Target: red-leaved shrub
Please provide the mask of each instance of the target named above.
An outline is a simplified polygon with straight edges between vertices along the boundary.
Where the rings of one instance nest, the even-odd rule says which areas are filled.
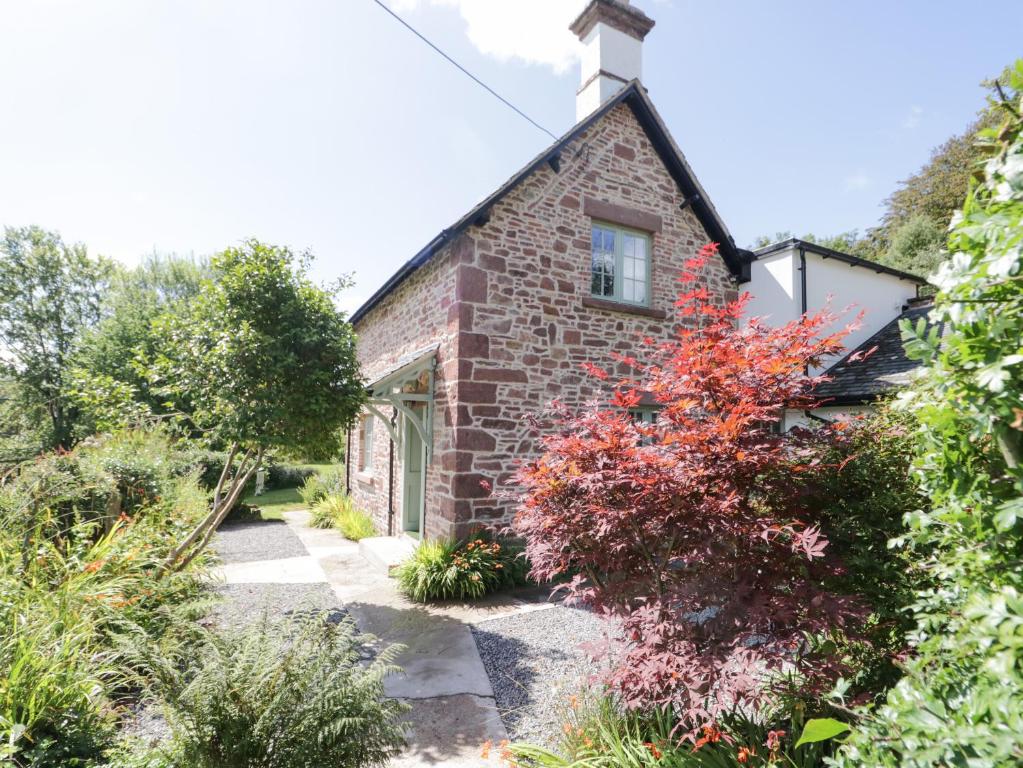
[[[677,305],[686,322],[667,343],[642,340],[640,358],[617,358],[630,373],[621,379],[592,365],[586,367],[614,392],[608,405],[592,404],[576,415],[555,407],[558,428],[542,437],[543,454],[520,469],[517,480],[525,487],[512,527],[525,540],[534,578],[545,580],[576,572],[566,586],[570,597],[621,621],[624,636],[609,682],[628,706],[671,705],[693,729],[738,706],[753,710],[764,703],[768,673],[793,670],[810,686],[835,667],[806,664],[805,639],[850,623],[861,611],[855,599],[826,592],[820,585],[839,566],[828,559],[825,536],[801,503],[799,473],[813,470],[815,452],[809,432],[781,434],[776,426],[784,409],[814,407],[813,388],[821,379],[806,372],[837,351],[848,329],[826,333],[836,318],[825,311],[777,328],[743,320],[745,297],[719,307],[711,303],[696,274],[717,249],[711,244],[687,264]],[[642,403],[660,406],[655,423],[638,422],[630,412]],[[776,471],[784,456],[793,471]],[[805,467],[791,460],[805,455]]]

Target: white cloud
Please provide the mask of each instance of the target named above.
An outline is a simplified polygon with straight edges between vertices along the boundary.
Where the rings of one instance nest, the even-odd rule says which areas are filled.
[[[861,169],[846,178],[844,182],[845,189],[848,191],[861,190],[867,188],[873,181]]]
[[[549,66],[557,75],[566,72],[578,61],[581,45],[567,27],[585,5],[585,0],[388,0],[395,12],[407,13],[427,5],[455,8],[465,22],[467,37],[477,50],[500,61],[515,60],[534,65]]]
[[[920,125],[921,119],[924,112],[923,108],[914,104],[910,109],[909,113],[902,123],[902,127],[905,129],[910,130],[914,129]]]

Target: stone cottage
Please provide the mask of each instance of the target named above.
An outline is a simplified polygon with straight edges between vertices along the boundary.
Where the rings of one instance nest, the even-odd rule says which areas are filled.
[[[585,47],[582,83],[577,99],[578,124],[491,195],[428,243],[353,314],[361,365],[370,385],[370,406],[349,436],[349,493],[386,534],[434,537],[464,534],[474,526],[493,523],[507,514],[481,484],[507,482],[517,461],[535,448],[521,419],[555,397],[573,405],[592,396],[582,362],[609,363],[611,351],[629,352],[641,336],[664,337],[676,322],[673,305],[681,266],[707,242],[720,242],[721,258],[708,266],[701,280],[721,302],[734,297],[748,265],[640,83],[641,43],[655,23],[639,10],[618,0],[593,0],[571,26]]]
[[[505,486],[519,461],[537,449],[522,418],[555,398],[575,406],[594,396],[583,362],[612,365],[611,352],[631,352],[641,337],[665,338],[680,321],[674,306],[681,266],[707,242],[718,242],[721,255],[699,277],[714,301],[735,299],[740,285],[749,281],[755,254],[739,249],[640,83],[642,42],[655,23],[626,0],[592,0],[570,27],[584,47],[576,126],[416,254],[352,315],[362,369],[369,382],[370,405],[349,435],[348,490],[360,508],[370,513],[383,534],[416,538],[461,537],[475,527],[497,523],[510,513],[484,486]]]

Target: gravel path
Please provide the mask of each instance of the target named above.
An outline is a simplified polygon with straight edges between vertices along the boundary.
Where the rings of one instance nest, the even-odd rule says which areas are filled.
[[[329,620],[336,621],[343,615],[338,598],[327,582],[317,583],[252,583],[219,585],[216,590],[224,598],[212,608],[211,617],[221,628],[240,627],[261,619],[264,614],[274,617],[285,617],[295,613],[329,611]],[[231,523],[223,525],[218,532],[213,545],[223,563],[248,562],[304,556],[309,555],[300,539],[284,522],[273,521]]]
[[[512,740],[554,746],[569,709],[569,697],[586,688],[590,677],[602,671],[599,663],[590,660],[580,644],[602,641],[604,634],[604,622],[585,610],[558,606],[481,622],[472,627],[475,640],[492,685],[499,712]]]
[[[215,536],[213,546],[223,563],[236,563],[288,558],[309,555],[299,539],[283,521],[257,521],[255,522],[229,522],[222,525]]]

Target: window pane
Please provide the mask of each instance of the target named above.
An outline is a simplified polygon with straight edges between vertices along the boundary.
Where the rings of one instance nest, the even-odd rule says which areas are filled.
[[[647,303],[646,288],[646,283],[637,280],[634,284],[634,292],[632,300],[638,303]]]
[[[615,244],[616,232],[603,227],[594,226],[592,230],[591,271],[591,291],[594,296],[613,296],[615,287],[614,279],[615,275]]]
[[[625,281],[622,292],[622,300],[637,303],[646,303],[648,292],[648,272],[646,263],[647,249],[647,240],[642,237],[630,234],[623,234],[623,275]]]

